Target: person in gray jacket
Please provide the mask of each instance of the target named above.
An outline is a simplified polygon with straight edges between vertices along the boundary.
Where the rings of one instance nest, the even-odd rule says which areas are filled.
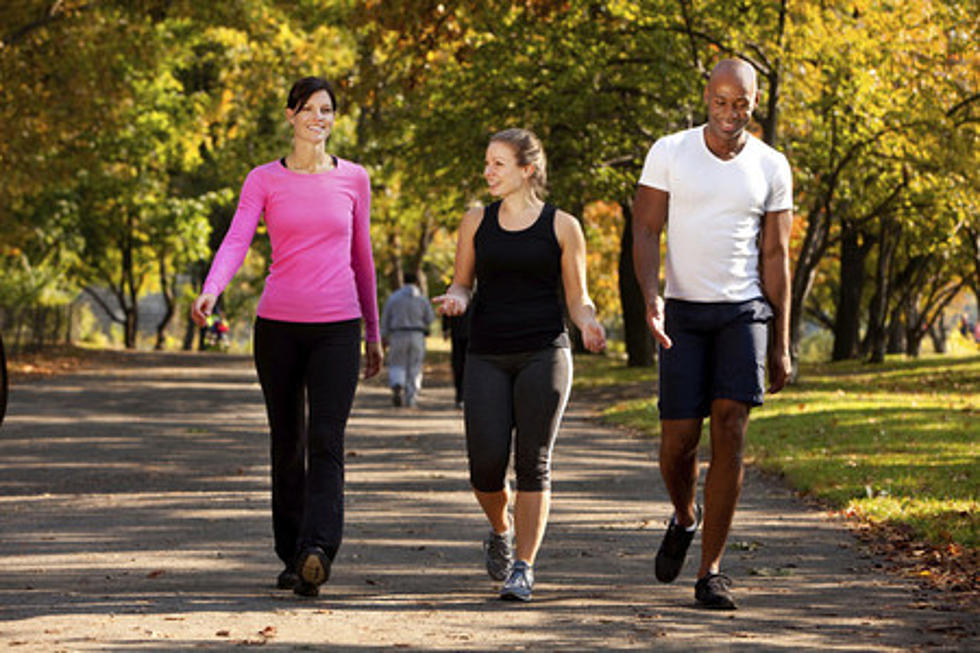
[[[390,295],[383,308],[380,328],[383,343],[387,349],[389,385],[393,391],[392,399],[395,406],[415,406],[422,381],[422,366],[425,354],[425,339],[431,323],[436,317],[428,299],[420,289],[416,275],[407,271],[403,276],[403,286]]]

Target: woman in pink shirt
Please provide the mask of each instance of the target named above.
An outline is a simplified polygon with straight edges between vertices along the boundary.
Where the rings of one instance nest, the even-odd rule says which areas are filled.
[[[293,149],[287,157],[255,167],[246,177],[234,218],[213,262],[201,294],[190,308],[193,321],[203,325],[220,295],[243,262],[260,219],[264,219],[271,244],[271,264],[258,306],[254,332],[254,358],[266,404],[271,434],[273,523],[276,553],[286,566],[277,579],[277,587],[314,597],[327,579],[343,535],[343,438],[357,383],[362,318],[365,332],[365,379],[377,374],[382,363],[375,276],[369,230],[370,180],[363,167],[327,153],[326,146],[334,122],[336,103],[331,85],[323,78],[309,77],[296,81],[289,94],[285,114],[293,130]]]

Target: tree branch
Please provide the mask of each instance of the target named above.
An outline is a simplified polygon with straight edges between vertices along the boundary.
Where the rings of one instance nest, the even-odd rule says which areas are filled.
[[[99,306],[113,322],[122,324],[125,320],[117,316],[114,311],[105,301],[105,300],[94,291],[91,286],[85,286],[83,289]]]
[[[43,16],[14,30],[4,37],[2,43],[0,43],[0,48],[7,46],[14,46],[18,44],[32,32],[67,16],[68,14],[64,5],[64,0],[55,0],[45,12]],[[92,4],[83,4],[73,9],[77,11],[83,11],[92,8]]]

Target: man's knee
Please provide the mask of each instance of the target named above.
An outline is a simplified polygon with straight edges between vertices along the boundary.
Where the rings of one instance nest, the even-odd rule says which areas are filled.
[[[750,406],[743,402],[725,399],[716,399],[712,404],[711,420],[718,431],[733,438],[742,439],[747,428]]]
[[[742,466],[744,443],[748,422],[749,406],[741,402],[726,400],[716,400],[712,407],[712,463],[725,459],[738,466]]]
[[[683,419],[679,420],[661,420],[661,450],[676,455],[687,455],[696,451],[700,441],[702,420],[698,419]]]

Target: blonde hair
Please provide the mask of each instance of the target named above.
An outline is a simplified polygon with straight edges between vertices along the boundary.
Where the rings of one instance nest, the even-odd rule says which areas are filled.
[[[510,145],[513,149],[519,166],[533,166],[533,171],[529,181],[533,193],[539,198],[543,198],[547,193],[547,161],[543,146],[539,138],[529,130],[521,128],[510,128],[496,133],[490,138],[490,142],[501,142]]]

